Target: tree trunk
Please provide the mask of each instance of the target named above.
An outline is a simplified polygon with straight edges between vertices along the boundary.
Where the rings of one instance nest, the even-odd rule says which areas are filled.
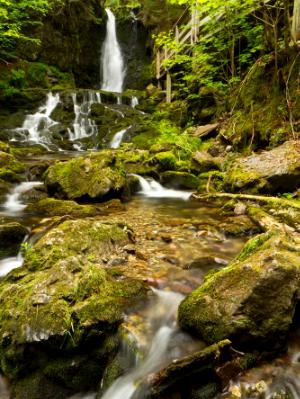
[[[292,21],[292,36],[295,42],[299,41],[300,39],[300,0],[294,0],[293,23]]]

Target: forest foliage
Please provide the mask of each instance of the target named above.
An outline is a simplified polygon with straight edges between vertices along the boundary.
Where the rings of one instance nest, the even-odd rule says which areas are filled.
[[[18,42],[23,41],[32,41],[37,43],[38,39],[26,34],[25,30],[31,26],[35,26],[42,23],[42,18],[50,12],[54,7],[63,2],[63,0],[0,0],[0,35],[1,51],[8,51],[17,46]]]
[[[278,55],[280,51],[289,49],[291,40],[291,25],[293,10],[293,1],[285,0],[264,1],[258,0],[230,0],[225,2],[221,0],[199,0],[195,1],[183,0],[169,0],[170,3],[184,4],[189,8],[197,10],[199,20],[207,18],[206,23],[202,26],[197,43],[181,44],[177,42],[174,32],[163,32],[155,37],[157,47],[166,47],[175,51],[176,55],[165,62],[165,68],[173,70],[176,81],[177,90],[184,95],[197,92],[199,84],[214,88],[222,91],[241,81],[251,66],[259,59],[266,55],[274,58],[276,76],[278,71]]]

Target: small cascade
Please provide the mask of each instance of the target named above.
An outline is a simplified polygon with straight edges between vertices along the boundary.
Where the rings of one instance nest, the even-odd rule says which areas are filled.
[[[124,136],[129,129],[131,129],[132,126],[129,126],[129,127],[120,131],[115,134],[109,146],[110,148],[115,149],[119,148],[122,142]]]
[[[139,105],[139,101],[137,97],[136,96],[132,96],[131,101],[131,107],[134,108],[138,105]]]
[[[178,307],[183,298],[181,295],[173,292],[154,290],[157,297],[157,303],[151,309],[150,319],[148,321],[151,326],[155,328],[154,334],[151,341],[145,356],[141,359],[137,358],[137,363],[130,372],[118,378],[104,394],[101,399],[131,399],[139,388],[139,383],[151,373],[156,371],[163,367],[168,357],[168,347],[173,334],[176,333],[176,325],[175,321]]]
[[[0,260],[0,277],[2,277],[6,275],[11,271],[22,266],[24,261],[24,259],[21,253],[21,252],[15,257],[11,257]],[[1,394],[0,396],[2,398]]]
[[[73,101],[75,117],[73,124],[73,132],[70,128],[68,131],[70,141],[80,140],[84,138],[89,137],[97,133],[97,127],[94,121],[90,117],[91,108],[93,104],[97,103],[101,103],[101,97],[100,93],[96,93],[91,91],[87,94],[85,94],[82,102],[80,105],[78,102],[76,93],[72,93],[72,97]]]
[[[114,15],[110,9],[106,9],[107,17],[108,17],[106,29],[106,37],[103,45],[102,52],[101,64],[102,72],[102,90],[120,93],[123,91],[123,85],[125,74],[124,64],[122,55],[120,47],[117,39],[116,28],[116,23]]]
[[[142,190],[138,193],[150,198],[176,198],[180,199],[187,200],[191,197],[191,193],[179,190],[169,189],[168,189],[164,187],[153,179],[146,179],[138,175],[134,174],[131,175],[137,178],[138,178],[141,189]]]
[[[27,205],[22,202],[22,194],[32,189],[33,188],[43,185],[43,182],[34,181],[32,182],[24,182],[18,185],[7,195],[5,203],[2,205],[6,212],[6,214],[13,214],[21,212],[25,209]]]
[[[51,115],[59,103],[61,98],[57,92],[54,96],[50,91],[47,96],[46,103],[39,108],[35,114],[27,115],[22,127],[16,131],[21,134],[21,141],[30,142],[37,144],[46,145],[51,143],[51,128],[58,123],[51,119]],[[13,138],[12,141],[18,141],[17,139]]]

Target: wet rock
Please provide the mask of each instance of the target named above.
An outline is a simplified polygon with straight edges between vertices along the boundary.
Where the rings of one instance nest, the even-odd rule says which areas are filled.
[[[300,235],[295,233],[291,235],[270,233],[256,237],[248,242],[236,260],[227,267],[212,275],[208,275],[203,285],[190,294],[181,304],[179,308],[179,321],[182,328],[200,336],[208,343],[213,343],[225,338],[230,338],[239,348],[262,348],[266,350],[279,350],[284,347],[288,332],[293,320],[296,305],[299,298],[298,292],[300,281]]]
[[[169,171],[168,171],[161,174],[161,180],[162,184],[176,189],[195,189],[199,186],[199,181],[198,177],[193,174],[185,172]]]
[[[55,397],[66,397],[61,394],[66,389],[71,393],[90,389],[96,386],[109,359],[117,350],[119,342],[115,335],[118,327],[122,321],[124,309],[147,295],[147,288],[143,282],[129,278],[116,279],[106,268],[102,258],[118,257],[123,247],[131,243],[129,228],[125,225],[109,222],[102,222],[96,219],[65,220],[51,229],[32,246],[28,246],[26,250],[24,266],[11,272],[0,284],[0,352],[1,372],[12,381],[13,396],[17,398],[26,397],[36,399],[44,398],[44,391],[40,385],[55,387]],[[22,390],[31,394],[21,396]]]
[[[120,197],[126,185],[125,172],[121,167],[115,168],[115,158],[110,151],[104,152],[93,154],[87,157],[76,158],[66,162],[60,162],[50,167],[46,172],[45,183],[49,192],[56,196],[60,196],[64,198],[73,199],[85,198],[102,200],[115,197]]]
[[[241,236],[255,234],[261,232],[261,231],[260,227],[256,224],[247,216],[243,215],[239,215],[239,216],[230,217],[226,218],[226,220],[219,225],[220,230],[227,236],[232,236],[236,237]]]
[[[11,223],[0,224],[0,257],[4,258],[5,257],[15,256],[19,252],[21,244],[25,237],[29,232],[26,227],[17,222],[9,222]]]
[[[229,166],[225,177],[224,186],[226,190],[235,191],[249,191],[263,193],[290,192],[297,188],[300,175],[300,144],[296,141],[288,141],[280,146],[270,151],[265,151],[261,153],[238,159]]]
[[[207,271],[215,268],[219,268],[223,266],[228,264],[228,260],[219,258],[212,256],[203,256],[203,257],[195,259],[189,263],[184,267],[187,269],[200,269],[204,272],[208,272]]]
[[[193,397],[204,397],[203,393],[207,390],[208,385],[213,384],[214,387],[206,397],[214,397],[217,392],[221,390],[221,383],[216,371],[224,362],[229,360],[232,356],[230,349],[231,342],[228,340],[224,340],[203,350],[178,360],[174,360],[170,365],[150,377],[150,386],[147,398],[152,399],[160,398],[161,399],[170,398],[172,393],[177,392],[180,398],[191,397],[191,391],[195,392]],[[198,392],[197,396],[194,395]]]

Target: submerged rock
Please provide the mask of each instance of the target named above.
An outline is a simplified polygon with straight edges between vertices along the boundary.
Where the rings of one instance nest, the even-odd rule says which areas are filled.
[[[218,272],[208,276],[204,284],[190,294],[181,304],[179,308],[179,321],[182,328],[200,336],[208,343],[214,343],[226,338],[230,339],[239,347],[244,349],[259,348],[266,350],[279,350],[283,348],[290,327],[293,321],[296,305],[299,298],[298,292],[300,284],[300,234],[287,235],[282,233],[272,234],[266,233],[252,239],[248,242],[238,257],[232,264]]]
[[[250,156],[238,159],[231,164],[225,176],[224,186],[227,190],[234,191],[245,191],[249,190],[262,193],[267,192],[275,193],[278,192],[287,192],[292,191],[297,188],[300,175],[300,144],[296,141],[288,141],[280,146],[270,151],[265,151],[259,154],[254,154]]]
[[[104,266],[109,257],[119,253],[131,241],[132,231],[125,225],[89,219],[64,221],[46,233],[34,246],[26,248],[26,252],[24,266],[11,272],[0,284],[0,360],[2,373],[12,381],[13,394],[16,399],[27,398],[35,399],[44,398],[44,389],[38,389],[42,386],[50,387],[48,397],[65,397],[66,392],[71,393],[90,389],[98,383],[109,358],[116,353],[119,342],[115,335],[117,328],[123,319],[123,310],[148,293],[144,283],[130,278],[117,279]]]

